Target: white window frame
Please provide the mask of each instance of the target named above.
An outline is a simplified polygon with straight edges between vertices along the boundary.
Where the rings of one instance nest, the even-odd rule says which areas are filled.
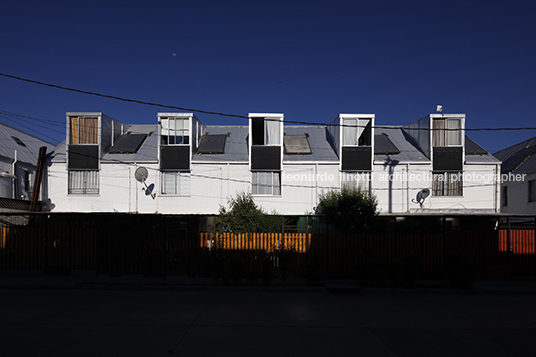
[[[359,144],[359,140],[361,136],[367,127],[371,122],[371,118],[341,118],[342,138],[342,146],[363,146]],[[370,142],[373,139],[368,138]]]
[[[359,188],[368,191],[370,188],[371,176],[371,172],[350,172],[342,171],[341,174],[341,188],[344,186]]]
[[[191,196],[191,176],[189,172],[177,171],[161,171],[161,187],[160,191],[162,196]]]
[[[463,197],[463,172],[433,172],[432,192],[432,196],[441,197]]]
[[[432,142],[434,147],[443,147],[462,146],[462,120],[458,118],[434,118],[432,122]]]
[[[188,117],[161,117],[160,119],[161,133],[160,131],[161,139],[161,145],[165,146],[178,145],[189,145],[191,141],[190,118]],[[177,138],[180,138],[180,142],[178,142]]]
[[[75,194],[76,195],[81,194],[85,195],[98,194],[100,193],[100,175],[98,170],[68,170],[68,194],[71,195]]]
[[[252,186],[252,194],[259,196],[281,196],[281,172],[277,171],[252,171],[252,178],[251,182]]]

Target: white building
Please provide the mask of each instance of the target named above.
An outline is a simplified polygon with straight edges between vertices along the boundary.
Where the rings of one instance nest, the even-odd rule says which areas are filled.
[[[0,124],[0,211],[28,211],[33,192],[36,170],[40,148],[44,146],[49,153],[54,149],[54,145],[45,141],[2,123]],[[41,187],[39,200],[47,196],[46,180],[44,180],[45,185]]]
[[[56,149],[49,168],[49,194],[52,212],[128,212],[174,214],[217,214],[220,206],[241,191],[250,191],[259,205],[269,212],[297,215],[313,213],[320,193],[329,189],[339,189],[344,183],[361,185],[377,195],[382,213],[439,212],[493,213],[499,211],[499,184],[492,177],[500,172],[500,162],[464,135],[465,115],[430,115],[409,125],[397,127],[376,127],[374,114],[342,114],[328,126],[306,126],[284,125],[284,114],[252,113],[245,125],[204,126],[192,113],[158,113],[158,123],[150,125],[127,125],[100,113],[67,113],[68,139]],[[427,188],[432,194],[422,202],[415,201],[417,193]]]
[[[502,161],[502,174],[503,178],[501,190],[501,212],[516,214],[536,214],[536,137],[534,137],[502,150],[494,154],[495,157]]]

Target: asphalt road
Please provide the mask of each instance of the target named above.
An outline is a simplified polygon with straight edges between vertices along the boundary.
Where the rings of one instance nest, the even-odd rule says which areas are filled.
[[[187,289],[183,291],[78,289],[0,289],[0,356],[292,356],[536,356],[536,293],[449,291],[367,290],[358,295],[336,295],[321,289],[302,290],[288,289]]]

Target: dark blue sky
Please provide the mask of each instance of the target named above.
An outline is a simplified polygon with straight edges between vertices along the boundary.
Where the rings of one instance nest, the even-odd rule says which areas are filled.
[[[283,112],[287,120],[329,123],[340,113],[375,113],[377,125],[406,124],[434,112],[437,104],[443,104],[446,113],[466,113],[466,128],[535,126],[536,38],[535,3],[531,1],[268,1],[200,1],[3,1],[0,6],[0,72],[82,90],[182,107],[244,115],[250,112]],[[0,110],[55,121],[60,123],[37,122],[50,128],[36,127],[40,133],[24,130],[56,144],[65,139],[65,111],[99,111],[127,123],[156,123],[156,112],[171,110],[74,93],[0,77]],[[491,152],[536,135],[536,131],[494,131],[466,133]],[[199,114],[198,118],[206,124],[248,124],[245,120]],[[20,122],[31,127],[34,121]],[[6,124],[17,125],[1,117]]]

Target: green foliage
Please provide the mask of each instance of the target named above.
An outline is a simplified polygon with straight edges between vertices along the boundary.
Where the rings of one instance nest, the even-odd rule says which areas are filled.
[[[322,215],[322,220],[326,223],[331,225],[341,233],[357,233],[370,231],[374,218],[378,215],[377,206],[377,199],[375,195],[368,191],[357,188],[344,185],[341,190],[330,190],[320,195],[316,213]]]
[[[219,233],[227,232],[236,233],[276,233],[281,232],[282,226],[285,222],[284,217],[279,215],[275,212],[268,214],[262,208],[257,206],[250,192],[239,192],[235,198],[231,197],[228,201],[229,209],[220,205],[219,216],[216,224],[216,228]]]

